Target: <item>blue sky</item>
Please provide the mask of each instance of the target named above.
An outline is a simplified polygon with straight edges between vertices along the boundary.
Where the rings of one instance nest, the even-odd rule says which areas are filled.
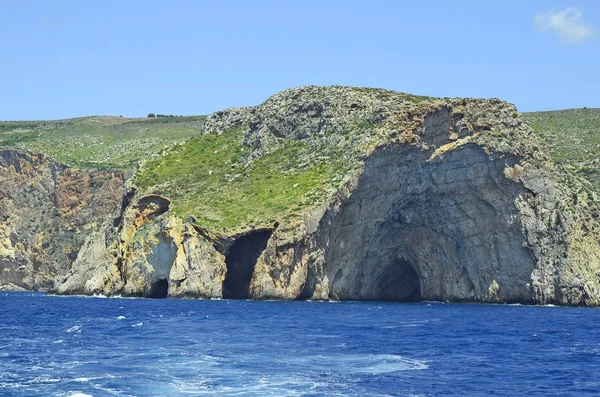
[[[149,112],[186,115],[205,114],[224,108],[257,104],[280,90],[302,85],[349,85],[379,87],[422,95],[443,96],[498,97],[514,103],[523,111],[600,106],[600,0],[459,1],[377,1],[309,1],[65,1],[0,0],[0,43],[2,47],[0,63],[0,120],[51,119],[91,115],[145,116]]]

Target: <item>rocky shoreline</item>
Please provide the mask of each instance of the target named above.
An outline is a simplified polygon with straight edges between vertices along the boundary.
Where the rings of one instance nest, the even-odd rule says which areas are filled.
[[[13,149],[2,151],[0,197],[16,210],[5,211],[0,230],[1,284],[30,289],[48,288],[53,293],[119,296],[256,299],[275,299],[494,302],[596,306],[600,303],[600,228],[590,200],[576,200],[571,189],[585,182],[550,163],[531,130],[514,106],[500,100],[421,98],[387,91],[344,87],[303,87],[278,93],[257,107],[219,111],[208,118],[196,143],[226,134],[240,149],[234,160],[223,161],[223,184],[252,184],[250,172],[267,159],[301,144],[287,173],[342,162],[344,173],[332,171],[302,197],[303,207],[230,225],[204,221],[201,213],[187,214],[176,206],[190,194],[198,194],[199,200],[216,192],[207,191],[187,193],[164,182],[139,184],[140,175],[156,175],[152,163],[143,164],[135,173],[83,172],[53,162],[42,156]],[[172,157],[186,149],[186,142],[170,151]]]

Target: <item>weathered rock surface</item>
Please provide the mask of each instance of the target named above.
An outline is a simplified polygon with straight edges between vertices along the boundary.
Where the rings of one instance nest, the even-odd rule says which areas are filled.
[[[62,278],[61,282],[53,292],[61,294],[96,294],[153,297],[157,298],[172,297],[187,297],[216,298],[222,296],[222,286],[226,271],[226,267],[223,256],[215,251],[214,247],[196,231],[192,225],[186,224],[176,217],[161,215],[168,211],[170,200],[156,195],[137,197],[132,191],[129,195],[125,195],[123,205],[105,224],[103,228],[89,237],[86,241],[77,259],[68,273]]]
[[[212,230],[193,219],[180,219],[169,211],[172,198],[131,187],[111,216],[88,236],[73,264],[60,280],[55,292],[160,297],[171,296],[270,299],[340,299],[409,301],[425,299],[460,301],[546,303],[598,306],[600,297],[600,228],[587,200],[573,200],[569,186],[585,183],[556,169],[539,150],[535,137],[514,106],[499,100],[417,98],[389,91],[340,87],[303,87],[276,94],[260,106],[216,112],[203,125],[204,135],[238,128],[250,155],[244,159],[246,166],[290,140],[308,141],[315,153],[306,161],[318,161],[329,147],[342,150],[351,169],[342,182],[332,187],[328,198],[304,210],[303,222],[288,222],[283,215],[271,228],[227,232]]]
[[[76,258],[86,236],[99,228],[104,220],[121,200],[125,177],[123,173],[103,171],[87,172],[67,167],[42,155],[14,149],[0,149],[0,285],[7,289],[45,290],[53,287],[56,276],[65,273]]]

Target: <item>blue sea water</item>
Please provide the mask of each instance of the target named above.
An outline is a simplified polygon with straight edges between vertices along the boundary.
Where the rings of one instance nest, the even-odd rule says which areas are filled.
[[[368,302],[282,302],[116,299],[46,296],[36,293],[0,293],[0,396],[201,396],[205,395],[250,396],[600,396],[600,310],[579,308],[452,304],[428,302],[407,304]]]

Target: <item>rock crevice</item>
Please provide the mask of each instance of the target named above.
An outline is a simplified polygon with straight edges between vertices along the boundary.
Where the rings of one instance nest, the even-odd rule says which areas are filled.
[[[228,249],[225,261],[227,268],[227,273],[223,283],[223,297],[234,299],[247,299],[249,296],[249,286],[254,272],[254,268],[258,259],[266,247],[268,241],[272,233],[269,228],[264,230],[256,230],[238,237]]]

